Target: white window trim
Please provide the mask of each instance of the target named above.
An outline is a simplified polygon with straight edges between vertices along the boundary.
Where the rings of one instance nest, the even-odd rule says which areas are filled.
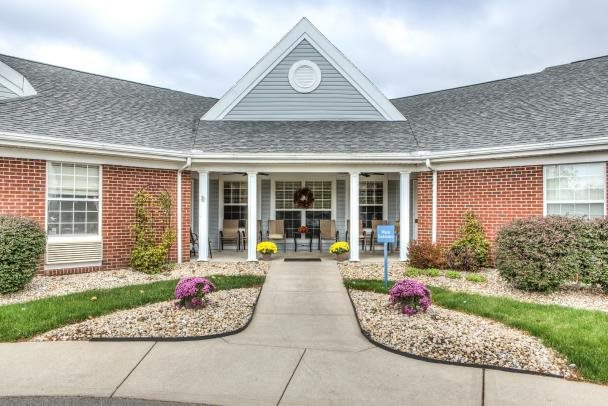
[[[543,217],[547,217],[547,208],[548,204],[595,204],[602,203],[604,206],[604,216],[608,215],[607,201],[606,196],[608,192],[606,182],[606,162],[596,161],[591,162],[580,162],[564,163],[548,164],[543,166]],[[602,164],[603,168],[602,173],[602,177],[604,188],[603,199],[599,200],[590,200],[582,202],[580,201],[565,201],[567,200],[560,201],[548,202],[547,197],[547,170],[549,166],[572,165],[578,165],[580,164]]]
[[[383,201],[382,205],[383,209],[382,216],[382,220],[388,221],[388,178],[387,174],[383,175],[372,175],[368,177],[360,177],[359,182],[359,195],[362,191],[361,184],[365,182],[382,182],[383,186]],[[380,205],[367,204],[363,204],[359,203],[359,216],[361,216],[361,207],[366,206],[378,206]],[[364,227],[363,229],[367,231],[371,231],[373,229]],[[359,219],[361,222],[361,217]]]
[[[82,165],[83,163],[60,161],[47,161],[46,164],[45,189],[45,234],[47,237],[47,243],[53,244],[54,243],[83,242],[101,242],[103,239],[103,166],[99,164],[89,164],[99,167],[99,186],[98,209],[99,222],[97,235],[60,236],[54,236],[48,235],[48,213],[49,191],[49,175],[52,163],[73,164]]]

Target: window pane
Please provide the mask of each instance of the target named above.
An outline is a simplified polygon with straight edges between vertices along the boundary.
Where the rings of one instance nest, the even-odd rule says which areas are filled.
[[[589,209],[590,214],[590,218],[600,218],[604,216],[604,205],[600,203],[596,203],[594,204],[590,204],[590,211]]]
[[[54,200],[48,200],[47,205],[48,209],[47,218],[48,227],[47,232],[51,235],[97,234],[99,217],[98,209],[100,205],[98,201],[100,184],[99,179],[99,166],[67,163],[53,163],[49,166],[48,183],[48,196]]]
[[[546,189],[547,213],[575,216],[595,217],[602,216],[604,211],[604,204],[597,201],[605,201],[605,163],[591,163],[589,164],[576,164],[547,166],[545,172],[547,178],[545,182]]]
[[[547,207],[547,215],[558,215],[562,214],[560,212],[560,204],[548,204]]]

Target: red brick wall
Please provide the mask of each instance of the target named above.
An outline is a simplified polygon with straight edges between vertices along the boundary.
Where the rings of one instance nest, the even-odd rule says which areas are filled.
[[[0,158],[0,214],[9,214],[27,217],[38,221],[43,229],[45,225],[46,171],[46,165],[45,161],[37,160],[10,158]]]
[[[103,265],[109,268],[115,268],[128,266],[130,253],[133,245],[133,237],[131,229],[134,218],[134,197],[137,192],[144,188],[151,191],[165,190],[173,196],[174,209],[171,221],[173,227],[177,230],[177,170],[166,170],[128,167],[124,166],[104,165],[102,174],[103,180],[102,230],[103,236]],[[189,258],[190,191],[190,172],[184,172],[182,176],[182,225],[183,257],[186,262]],[[177,241],[170,251],[170,259],[174,261],[177,259]]]
[[[502,226],[517,218],[523,218],[543,214],[543,166],[527,166],[525,167],[514,167],[462,170],[441,171],[437,172],[438,180],[437,231],[437,242],[441,244],[449,244],[457,238],[463,215],[468,210],[473,210],[481,221],[489,239],[493,241]],[[432,214],[432,173],[425,172],[420,174],[418,182],[418,239],[431,240]]]

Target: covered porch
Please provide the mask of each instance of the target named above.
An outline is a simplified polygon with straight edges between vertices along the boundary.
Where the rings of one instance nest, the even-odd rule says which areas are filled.
[[[257,260],[256,244],[260,241],[270,240],[276,243],[279,250],[278,257],[331,257],[327,250],[334,241],[347,241],[350,246],[350,261],[379,261],[382,257],[382,245],[376,242],[375,228],[381,224],[395,224],[399,241],[391,246],[391,258],[406,261],[409,241],[417,237],[416,173],[409,168],[391,166],[359,168],[336,168],[332,170],[289,170],[285,167],[269,165],[255,168],[245,165],[236,171],[234,164],[211,168],[197,168],[194,164],[191,179],[191,210],[190,215],[194,246],[193,260],[210,261]],[[311,192],[314,201],[309,206],[299,207],[294,201],[294,194],[304,189]],[[301,225],[309,228],[305,235],[297,231]],[[328,226],[331,232],[328,237]]]

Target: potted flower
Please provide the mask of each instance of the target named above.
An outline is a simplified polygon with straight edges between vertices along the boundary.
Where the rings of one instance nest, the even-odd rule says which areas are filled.
[[[272,260],[271,259],[271,255],[278,252],[278,250],[276,244],[270,241],[264,241],[259,243],[258,243],[256,247],[256,251],[261,253],[262,255],[262,259],[266,261]]]
[[[301,234],[301,239],[305,239],[306,238],[306,234],[310,231],[309,227],[305,225],[301,225],[301,226],[297,228],[297,232]]]
[[[332,244],[329,249],[329,252],[336,255],[335,256],[337,261],[344,261],[348,259],[348,254],[350,250],[349,244],[345,241],[339,241]]]
[[[206,278],[196,277],[187,277],[179,280],[174,293],[176,300],[175,305],[180,308],[184,307],[188,309],[197,309],[205,306],[207,302],[207,295],[216,289],[213,283]]]

